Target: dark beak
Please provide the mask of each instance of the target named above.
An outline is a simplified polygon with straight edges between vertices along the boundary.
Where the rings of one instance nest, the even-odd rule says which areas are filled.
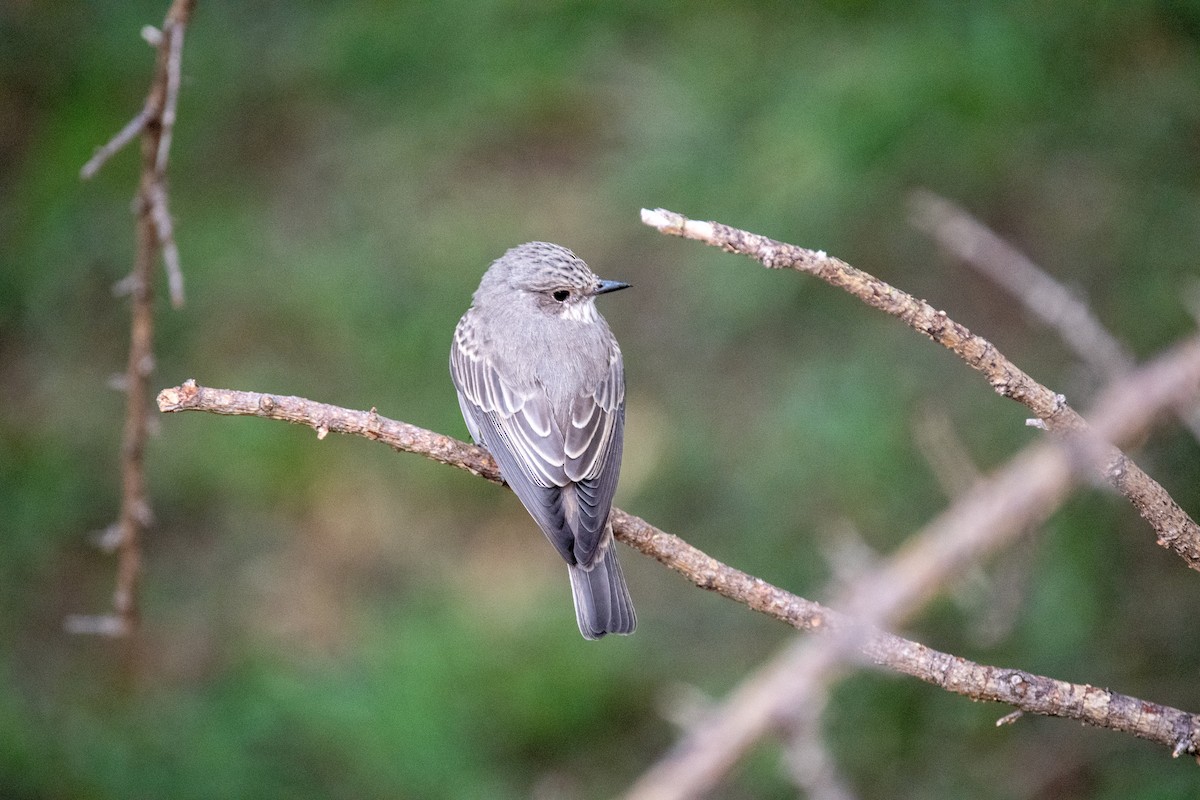
[[[623,289],[630,288],[630,284],[617,281],[607,280],[601,280],[599,284],[599,288],[595,290],[594,294],[602,294],[620,290]]]

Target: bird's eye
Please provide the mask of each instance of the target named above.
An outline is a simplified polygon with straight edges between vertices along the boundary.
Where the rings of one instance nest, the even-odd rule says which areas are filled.
[[[555,300],[559,302],[563,302],[569,298],[570,292],[567,290],[560,289],[553,292],[552,296]]]

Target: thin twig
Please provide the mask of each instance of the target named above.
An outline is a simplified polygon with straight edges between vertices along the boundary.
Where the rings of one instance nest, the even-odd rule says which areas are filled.
[[[162,30],[167,40],[166,57],[166,84],[160,121],[162,131],[159,140],[154,163],[156,172],[162,174],[166,172],[175,121],[181,80],[182,52],[186,20],[175,19],[169,14]]]
[[[852,629],[861,633],[858,650],[876,664],[972,698],[1006,703],[1033,713],[1071,718],[1088,724],[1126,732],[1186,753],[1196,753],[1200,743],[1200,716],[1094,687],[1077,685],[1020,671],[976,664],[879,630],[865,631],[845,615],[788,592],[727,565],[633,515],[614,508],[612,518],[615,535],[621,541],[680,573],[689,581],[802,630]],[[499,483],[499,471],[486,450],[409,424],[384,418],[374,412],[356,411],[294,397],[201,387],[191,381],[158,394],[160,412],[192,411],[264,417],[308,425],[322,438],[330,432],[361,436],[384,443],[398,451],[413,452]],[[1030,505],[1027,498],[1019,502],[1000,494],[1018,492],[1037,497],[1058,496],[1058,488],[1040,488],[1047,472],[1057,472],[1064,483],[1070,478],[1075,455],[1053,441],[1035,445],[1035,453],[1025,460],[1036,468],[1021,479],[1024,464],[1010,470],[1011,478],[994,485],[991,497],[975,496],[974,502],[1002,520],[1008,515],[997,510]],[[1155,398],[1122,410],[1130,416],[1098,430],[1122,435],[1145,426],[1153,415]],[[1200,383],[1200,344],[1194,343],[1178,360],[1187,359],[1188,378]],[[920,594],[921,581],[904,578],[901,583]],[[893,611],[905,605],[892,595],[885,606]],[[958,517],[944,515],[939,529],[944,530]],[[911,564],[911,554],[898,562],[906,570]],[[960,551],[954,550],[948,563],[954,568]],[[884,574],[893,577],[894,567]]]
[[[185,303],[183,279],[178,248],[174,238],[173,227],[168,205],[168,194],[165,187],[166,172],[176,116],[181,79],[182,51],[187,18],[175,19],[169,14],[163,30],[166,41],[166,84],[160,121],[161,129],[155,157],[155,170],[159,178],[151,195],[152,211],[168,281],[169,296],[174,307],[181,308]]]
[[[168,10],[157,46],[156,66],[143,110],[89,160],[80,174],[89,179],[112,155],[142,133],[140,180],[135,204],[137,241],[133,270],[119,285],[129,294],[131,310],[130,350],[121,389],[126,393],[126,410],[120,457],[122,483],[121,506],[117,522],[116,550],[119,557],[112,615],[68,617],[67,631],[123,637],[137,631],[139,616],[138,595],[142,570],[142,537],[153,521],[146,485],[144,458],[149,431],[149,378],[153,370],[154,298],[154,267],[160,252],[165,256],[173,303],[177,306],[183,304],[182,279],[167,206],[166,179],[167,158],[177,99],[183,31],[194,8],[195,0],[175,0]]]
[[[161,179],[149,187],[150,215],[153,220],[157,239],[162,251],[164,265],[168,281],[168,289],[172,304],[176,309],[184,305],[184,288],[178,248],[174,238],[172,219],[168,207],[168,195]]]
[[[120,132],[98,150],[80,170],[82,179],[91,179],[110,158],[140,134],[153,141],[153,158],[143,160],[143,175],[152,174],[155,180],[143,182],[135,208],[140,215],[147,207],[153,220],[168,280],[169,295],[174,308],[181,308],[185,303],[184,286],[178,248],[175,242],[166,188],[168,160],[176,117],[181,78],[182,52],[185,31],[196,0],[175,0],[168,12],[161,32],[149,26],[143,30],[143,35],[158,51],[154,79],[143,108]]]
[[[99,148],[89,161],[81,168],[80,175],[82,179],[87,180],[95,176],[103,165],[117,152],[134,140],[146,128],[148,121],[153,117],[153,111],[149,106],[145,107],[111,139],[106,144]]]
[[[967,364],[984,375],[996,393],[1024,404],[1040,419],[1048,430],[1058,433],[1084,430],[1087,424],[1062,396],[1043,386],[1002,355],[994,345],[948,317],[946,313],[822,251],[809,250],[715,222],[690,220],[679,213],[662,209],[642,210],[642,222],[666,234],[696,240],[732,253],[749,256],[771,269],[788,268],[811,274],[851,294],[872,307],[896,317],[960,357]],[[1121,452],[1113,447],[1108,451],[1102,476],[1134,505],[1138,513],[1155,529],[1158,544],[1176,552],[1192,568],[1200,571],[1200,528],[1163,488]]]

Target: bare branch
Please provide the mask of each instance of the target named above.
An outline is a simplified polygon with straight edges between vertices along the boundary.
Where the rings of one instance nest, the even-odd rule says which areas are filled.
[[[183,32],[196,0],[174,0],[168,11],[157,44],[156,66],[143,110],[83,167],[82,177],[91,177],[112,155],[141,133],[141,174],[135,203],[137,243],[133,269],[114,289],[130,296],[131,318],[130,347],[125,374],[119,385],[126,392],[126,409],[120,457],[122,482],[121,507],[116,526],[116,549],[118,559],[113,616],[74,616],[66,622],[67,631],[118,636],[134,633],[139,625],[138,593],[142,569],[141,538],[154,519],[146,490],[144,454],[149,431],[149,377],[153,369],[154,297],[154,267],[160,253],[164,255],[173,303],[178,306],[183,303],[182,278],[167,205],[166,167],[178,93]]]
[[[112,156],[136,138],[146,127],[153,114],[153,110],[146,106],[110,140],[96,151],[92,158],[81,168],[80,177],[85,180],[91,179]]]
[[[725,564],[635,516],[613,508],[612,520],[616,538],[680,573],[691,582],[803,630],[850,629],[858,650],[874,663],[972,698],[1006,703],[1033,713],[1065,717],[1139,736],[1182,752],[1195,753],[1200,745],[1200,716],[1092,687],[1076,685],[1015,670],[980,665],[850,621],[847,616],[783,590]],[[158,407],[163,412],[196,410],[219,414],[259,416],[307,425],[314,430],[356,435],[382,442],[399,451],[414,452],[499,483],[499,472],[486,450],[371,412],[350,410],[294,397],[200,387],[191,381],[158,394]],[[1057,442],[1043,442],[1032,447],[1027,456],[1007,469],[1003,480],[982,485],[970,494],[969,502],[983,511],[970,523],[973,532],[985,525],[1006,524],[1009,513],[1044,513],[1043,504],[1062,495],[1078,455]],[[906,595],[888,594],[876,613],[892,615],[913,608],[912,597],[926,595],[926,582],[958,566],[971,547],[956,547],[938,557],[939,569],[917,568],[913,576],[903,575],[926,549],[905,550],[893,566],[872,571],[862,584],[878,586],[877,580],[899,578]],[[1124,436],[1149,424],[1159,401],[1153,393],[1130,408],[1122,394],[1121,417],[1096,430]],[[1181,392],[1200,381],[1200,344],[1194,342],[1171,361],[1171,369],[1181,370],[1159,392]],[[948,512],[930,527],[935,533],[947,531],[967,513]],[[861,611],[862,598],[851,596],[850,605]],[[820,663],[836,663],[835,657],[821,656]],[[991,486],[993,494],[983,495],[983,486]]]
[[[793,709],[816,698],[847,656],[856,650],[899,672],[908,671],[897,655],[917,645],[877,631],[905,621],[951,577],[1008,543],[1061,504],[1079,469],[1086,464],[1073,449],[1077,444],[1092,452],[1095,448],[1077,435],[1071,439],[1045,441],[1027,448],[991,479],[978,484],[882,565],[857,580],[839,603],[849,614],[833,625],[837,636],[817,642],[801,639],[757,672],[640,779],[628,796],[631,800],[682,800],[706,793],[752,744],[780,724]],[[1164,408],[1200,389],[1200,339],[1193,339],[1130,378],[1111,386],[1093,416],[1092,435],[1120,440],[1136,437]],[[954,675],[962,661],[942,653],[933,658],[950,672],[925,672],[926,662],[917,654],[912,654],[922,665],[922,678],[953,691],[962,691],[957,682],[965,679],[968,697],[1001,699],[989,693],[1000,689],[1008,697],[1049,692],[1057,709],[1077,709],[1057,716],[1073,716],[1093,702],[1106,713],[1120,707],[1122,722],[1104,726],[1123,729],[1136,718],[1136,705],[1114,694],[1024,673],[973,664],[964,674]],[[1185,727],[1172,727],[1167,744],[1175,753],[1183,735],[1194,753],[1200,733],[1194,714]],[[1045,712],[1023,702],[1011,704],[1028,711]],[[1164,721],[1155,715],[1156,727]]]
[[[486,450],[416,426],[382,417],[375,410],[357,411],[296,397],[202,387],[189,380],[182,385],[161,391],[156,400],[161,413],[193,410],[226,415],[255,416],[308,425],[323,439],[328,432],[360,436],[387,444],[397,451],[417,453],[440,463],[460,468],[495,483],[501,483],[498,467]]]
[[[910,327],[950,350],[974,369],[982,373],[997,393],[1021,403],[1035,413],[1050,431],[1058,433],[1086,430],[1086,423],[1066,402],[1064,397],[1043,386],[1002,355],[994,345],[948,317],[946,313],[822,251],[809,250],[715,222],[691,220],[671,210],[642,210],[642,222],[666,234],[697,240],[733,253],[749,256],[771,269],[789,268],[812,275],[859,298],[868,305],[904,321]],[[1156,531],[1158,544],[1177,552],[1192,569],[1200,570],[1200,527],[1171,497],[1167,491],[1116,448],[1107,451],[1103,473],[1106,480],[1133,504],[1139,513]]]
[[[168,281],[168,291],[173,307],[181,308],[185,303],[182,273],[178,248],[174,238],[172,220],[167,206],[168,196],[162,181],[157,181],[148,188],[148,197],[150,204],[150,215],[154,223],[156,236],[163,255],[164,265]]]
[[[1135,362],[1131,353],[1099,322],[1086,303],[999,236],[954,204],[928,191],[918,191],[911,194],[912,222],[961,260],[1003,288],[1058,334],[1082,361],[1103,377],[1112,378],[1133,368]]]
[[[186,15],[190,15],[190,8],[184,13],[185,19],[176,18],[169,14],[163,29],[167,42],[165,69],[166,83],[160,120],[162,129],[159,139],[154,163],[156,172],[162,175],[166,171],[176,115],[181,78],[182,52],[186,22]]]
[[[930,235],[964,264],[976,270],[1000,286],[1045,324],[1055,330],[1081,361],[1097,374],[1110,380],[1133,369],[1135,362],[1127,347],[1101,324],[1084,300],[1069,290],[1034,262],[978,220],[953,203],[931,192],[919,189],[911,197],[913,223]],[[1179,418],[1189,429],[1195,439],[1200,440],[1200,408],[1193,404],[1175,409]]]
[[[81,168],[81,179],[91,179],[110,158],[140,134],[146,134],[147,142],[144,151],[149,149],[154,157],[143,156],[143,179],[135,209],[138,214],[148,213],[154,222],[168,280],[169,295],[174,308],[183,307],[185,300],[179,253],[174,238],[166,188],[166,173],[176,117],[181,77],[182,49],[186,27],[196,0],[175,0],[168,12],[161,31],[150,26],[143,27],[142,36],[159,51],[154,78],[144,108]]]
[[[167,275],[169,296],[174,307],[181,308],[185,302],[183,280],[178,248],[174,239],[172,220],[168,208],[168,196],[165,185],[168,160],[175,122],[181,78],[182,49],[189,9],[180,11],[182,17],[169,13],[163,31],[165,38],[165,85],[160,123],[160,129],[154,161],[154,169],[158,179],[149,189],[148,196]]]
[[[979,483],[907,543],[883,565],[857,579],[838,603],[848,614],[826,618],[836,635],[819,641],[799,640],[754,674],[640,779],[627,796],[631,800],[683,800],[707,793],[758,739],[781,726],[798,707],[818,700],[840,665],[853,653],[866,654],[873,662],[977,699],[1001,700],[1028,712],[1047,713],[1036,705],[1052,696],[1053,715],[1083,719],[1079,713],[1090,706],[1108,720],[1101,725],[1143,736],[1127,727],[1148,721],[1164,735],[1172,753],[1195,752],[1200,744],[1200,716],[1164,717],[1156,710],[1149,721],[1140,717],[1135,700],[1089,686],[1079,686],[1023,672],[973,664],[879,631],[902,623],[924,605],[949,579],[1019,536],[1030,524],[1040,521],[1061,504],[1082,469],[1088,468],[1095,444],[1084,437],[1102,437],[1121,441],[1139,437],[1162,410],[1200,390],[1200,337],[1181,345],[1137,373],[1112,385],[1096,408],[1090,432],[1061,440],[1046,440],[1028,447],[989,480]]]

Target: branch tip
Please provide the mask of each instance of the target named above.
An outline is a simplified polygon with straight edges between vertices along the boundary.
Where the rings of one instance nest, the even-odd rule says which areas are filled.
[[[649,226],[657,229],[662,233],[700,241],[710,245],[723,247],[729,249],[720,239],[717,234],[715,224],[709,221],[703,221],[690,219],[681,214],[665,209],[660,208],[652,210],[642,209],[642,221]]]
[[[122,540],[122,530],[119,522],[114,522],[103,529],[92,532],[89,538],[93,545],[98,549],[104,553],[109,554],[116,552],[120,545]]]
[[[644,224],[662,231],[667,229],[680,227],[682,223],[682,219],[679,215],[661,208],[657,209],[649,209],[643,208],[641,211],[641,220]]]
[[[1018,720],[1023,717],[1025,712],[1021,709],[1017,709],[1012,712],[1005,715],[996,720],[995,725],[997,727],[1001,727],[1014,724]]]
[[[1172,750],[1172,757],[1177,758],[1182,755],[1189,754],[1195,755],[1197,763],[1200,764],[1200,733],[1194,730],[1188,735],[1180,738]]]
[[[194,379],[189,379],[179,386],[162,390],[157,396],[156,401],[160,411],[165,413],[183,410],[188,402],[194,399],[200,391]]]

